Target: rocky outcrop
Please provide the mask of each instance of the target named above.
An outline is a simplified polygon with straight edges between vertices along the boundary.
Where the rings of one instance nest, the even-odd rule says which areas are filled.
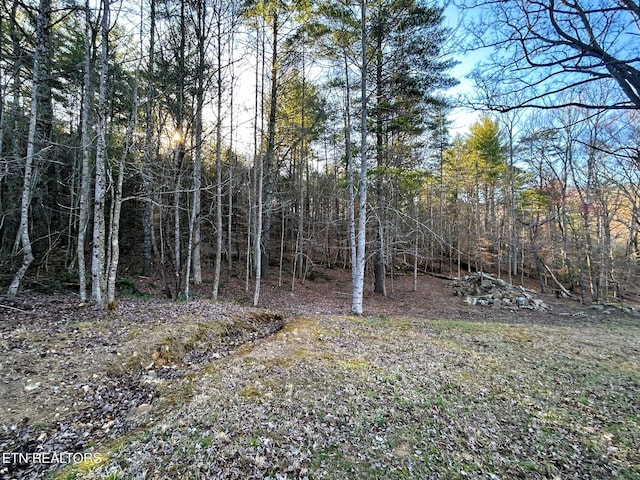
[[[534,292],[528,290],[521,286],[514,286],[501,279],[497,278],[485,273],[478,272],[466,276],[461,279],[457,279],[453,281],[454,294],[461,297],[466,304],[473,305],[490,306],[497,309],[502,308],[519,309],[546,310],[550,308],[544,301],[534,296]]]

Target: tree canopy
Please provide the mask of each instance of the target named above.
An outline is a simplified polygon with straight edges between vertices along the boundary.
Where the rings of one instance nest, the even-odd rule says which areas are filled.
[[[227,279],[240,277],[258,305],[262,279],[293,290],[312,277],[317,266],[352,270],[352,312],[362,314],[366,278],[374,278],[374,291],[387,296],[397,274],[431,272],[457,277],[469,271],[489,272],[515,282],[535,278],[542,290],[556,287],[585,301],[606,301],[635,295],[640,266],[640,176],[638,3],[628,0],[544,2],[468,0],[467,48],[485,47],[492,53],[471,75],[477,83],[469,101],[485,113],[460,130],[452,127],[455,54],[444,6],[427,0],[225,1],[146,0],[134,5],[125,0],[74,5],[55,0],[3,2],[0,23],[0,257],[2,285],[12,294],[47,274],[78,289],[82,303],[90,289],[93,303],[114,308],[117,287],[125,276],[140,273],[169,297],[188,299],[211,284],[210,295],[217,299]]]
[[[473,77],[483,94],[481,104],[492,110],[501,111],[522,107],[553,108],[560,106],[576,106],[592,109],[640,109],[640,44],[638,40],[640,20],[640,5],[633,0],[584,0],[566,1],[550,0],[540,1],[518,0],[513,1],[472,0],[464,3],[464,8],[470,9],[469,28],[473,35],[469,43],[470,48],[489,48],[489,58],[474,69]],[[608,91],[606,99],[592,95],[594,91]]]

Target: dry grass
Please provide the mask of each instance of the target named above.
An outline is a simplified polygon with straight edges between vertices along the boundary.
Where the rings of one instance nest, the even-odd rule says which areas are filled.
[[[109,463],[86,476],[93,478],[307,478],[443,478],[576,478],[640,478],[640,461],[640,326],[624,321],[575,327],[394,319],[319,316],[294,320],[281,332],[217,364],[198,380],[198,390],[189,402],[177,408],[143,438],[122,446]]]
[[[54,480],[89,479],[432,479],[640,479],[640,320],[614,309],[598,310],[545,297],[552,310],[545,312],[498,310],[463,305],[445,281],[422,277],[418,292],[412,292],[410,277],[395,279],[395,290],[386,298],[368,293],[365,302],[369,317],[348,317],[348,272],[329,272],[334,281],[299,284],[294,292],[268,284],[264,285],[266,311],[238,306],[238,293],[229,286],[226,293],[236,304],[200,301],[178,304],[157,301],[123,300],[117,313],[91,316],[69,303],[35,299],[34,314],[13,312],[3,320],[2,362],[8,369],[3,378],[21,389],[27,367],[43,384],[27,399],[49,435],[38,448],[69,448],[100,453],[108,461],[101,465],[84,465],[47,472]],[[50,392],[61,378],[74,376],[51,400],[70,407],[54,426],[47,424],[51,409],[38,409],[38,392]],[[34,442],[41,432],[30,424],[0,433],[0,442],[20,441],[24,433]],[[279,326],[269,312],[283,312],[289,319],[277,334],[263,337]],[[71,407],[76,400],[92,409],[78,418]],[[42,470],[34,473],[17,478],[42,478]],[[95,378],[94,368],[109,375]]]

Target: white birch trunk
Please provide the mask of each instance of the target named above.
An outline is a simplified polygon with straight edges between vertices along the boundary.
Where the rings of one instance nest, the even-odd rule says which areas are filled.
[[[367,93],[367,68],[366,45],[366,0],[361,0],[361,122],[361,160],[358,199],[359,199],[358,226],[356,252],[356,260],[355,271],[353,275],[352,308],[352,313],[358,315],[362,315],[363,309],[364,276],[366,259],[365,255],[366,237],[367,203]]]
[[[100,65],[99,76],[98,101],[97,142],[95,165],[94,212],[92,262],[92,301],[101,308],[106,307],[105,250],[105,217],[106,187],[106,129],[107,125],[106,96],[106,80],[108,72],[108,45],[110,18],[109,0],[102,0],[103,9]]]
[[[38,100],[43,80],[41,76],[46,54],[46,42],[47,28],[50,20],[51,10],[50,0],[40,0],[39,11],[36,27],[36,45],[34,54],[28,136],[27,141],[27,148],[24,173],[24,180],[22,192],[20,213],[19,240],[23,256],[22,264],[14,276],[8,290],[8,296],[16,296],[25,274],[34,259],[29,232],[29,217],[34,168],[38,114]]]
[[[345,94],[345,153],[347,164],[348,190],[349,238],[350,255],[352,279],[352,284],[355,284],[356,265],[357,261],[356,236],[355,209],[354,167],[351,149],[351,128],[350,89],[348,57],[345,51],[344,57],[345,65],[346,92]]]

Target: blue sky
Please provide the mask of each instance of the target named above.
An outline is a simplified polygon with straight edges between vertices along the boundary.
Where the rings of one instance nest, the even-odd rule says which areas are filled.
[[[453,69],[452,74],[460,83],[455,87],[449,90],[447,94],[453,98],[464,95],[472,95],[474,86],[473,81],[465,77],[470,73],[477,63],[481,61],[486,56],[486,52],[482,51],[466,52],[460,47],[456,52],[456,45],[463,45],[464,37],[464,32],[460,24],[460,10],[454,5],[450,4],[445,10],[445,25],[453,31],[452,46],[453,58],[460,63]],[[460,134],[463,135],[467,133],[470,126],[479,116],[478,112],[463,108],[455,108],[450,117],[453,122],[451,130],[452,135]],[[472,11],[467,10],[465,14],[472,14]]]

